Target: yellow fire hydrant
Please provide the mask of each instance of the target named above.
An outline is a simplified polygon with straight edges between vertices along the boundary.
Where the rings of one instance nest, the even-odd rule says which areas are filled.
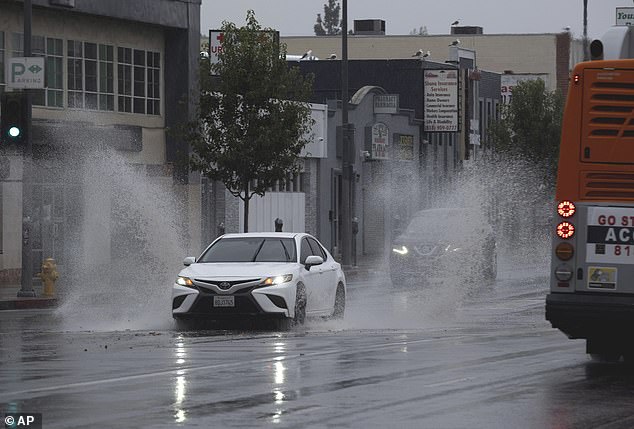
[[[36,275],[41,279],[44,286],[44,295],[49,296],[54,296],[54,291],[55,283],[59,276],[56,265],[54,258],[46,258],[42,264],[41,272]]]

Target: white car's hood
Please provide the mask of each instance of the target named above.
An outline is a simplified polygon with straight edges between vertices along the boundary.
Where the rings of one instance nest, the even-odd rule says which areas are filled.
[[[258,278],[286,274],[292,273],[296,270],[297,264],[289,263],[197,263],[183,269],[179,274],[181,276],[200,279],[224,279],[229,280],[232,278],[236,279],[245,278]]]

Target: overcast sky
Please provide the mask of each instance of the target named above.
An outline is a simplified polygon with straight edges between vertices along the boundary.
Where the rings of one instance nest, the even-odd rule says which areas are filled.
[[[386,33],[390,35],[408,34],[412,29],[426,26],[429,34],[449,34],[451,22],[460,20],[460,25],[471,25],[482,26],[485,34],[516,33],[556,33],[569,26],[575,36],[580,37],[583,32],[583,0],[388,0],[348,0],[349,29],[355,19],[382,19],[386,21]],[[327,0],[202,0],[201,17],[201,32],[206,35],[209,29],[219,29],[224,19],[244,26],[247,9],[253,9],[260,24],[279,30],[282,36],[314,35],[313,28],[317,13],[323,13],[323,7]],[[598,38],[611,26],[615,24],[616,7],[634,7],[634,0],[588,0],[588,34],[590,38]]]

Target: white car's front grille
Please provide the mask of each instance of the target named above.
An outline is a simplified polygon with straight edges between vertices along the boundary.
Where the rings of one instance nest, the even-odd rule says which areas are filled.
[[[228,280],[201,279],[193,279],[194,284],[199,287],[212,291],[214,290],[213,286],[215,286],[222,291],[226,291],[233,288],[234,286],[238,286],[235,291],[238,291],[244,288],[253,286],[258,283],[259,283],[260,279],[256,278],[254,279],[245,279],[226,281]]]

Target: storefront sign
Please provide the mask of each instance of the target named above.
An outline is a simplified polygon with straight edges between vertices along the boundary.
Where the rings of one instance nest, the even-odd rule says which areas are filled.
[[[623,26],[634,25],[634,8],[630,7],[616,7],[616,26]]]
[[[389,95],[374,95],[374,114],[381,113],[394,114],[398,112],[399,102],[399,96],[396,94]]]
[[[545,82],[546,86],[548,86],[548,75],[539,73],[526,73],[522,74],[505,74],[501,75],[501,88],[502,104],[510,104],[512,97],[512,92],[515,86],[522,82],[530,81],[534,80],[541,79]]]
[[[457,70],[452,69],[450,70],[424,70],[424,117],[425,121],[424,126],[426,132],[455,132],[459,131],[458,85],[458,74]]]
[[[395,158],[402,160],[414,160],[414,136],[410,135],[397,135],[397,139],[395,145],[395,152],[396,150]]]
[[[382,123],[377,123],[372,126],[371,143],[371,155],[372,159],[388,159],[389,131],[388,127]]]

